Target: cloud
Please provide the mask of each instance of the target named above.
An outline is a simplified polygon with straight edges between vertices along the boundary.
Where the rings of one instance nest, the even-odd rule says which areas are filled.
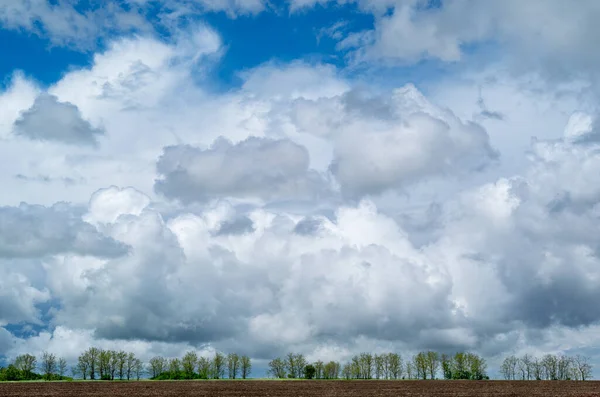
[[[23,204],[18,207],[0,207],[0,258],[29,258],[55,255],[63,253],[71,253],[104,257],[113,257],[125,254],[128,250],[125,246],[101,234],[91,225],[82,221],[68,205],[60,203],[50,207]]]
[[[333,140],[333,155],[331,170],[345,193],[354,196],[377,194],[393,189],[403,189],[408,185],[429,177],[451,175],[467,171],[480,170],[490,164],[498,155],[491,146],[486,132],[481,126],[471,122],[464,123],[449,111],[433,106],[412,84],[393,91],[390,95],[365,95],[359,91],[352,91],[329,100],[308,101],[302,100],[295,103],[290,118],[301,131],[327,137]]]
[[[256,15],[267,8],[264,0],[163,0],[155,1],[141,0],[94,2],[78,7],[69,1],[33,0],[26,1],[16,0],[4,0],[0,6],[0,27],[5,29],[30,32],[47,39],[54,45],[69,47],[76,50],[87,51],[96,49],[99,43],[115,36],[126,36],[132,34],[157,35],[159,31],[176,35],[180,26],[177,22],[184,18],[189,18],[195,15],[213,12],[225,12],[231,19],[241,15]]]
[[[15,121],[14,126],[14,133],[21,136],[34,140],[47,141],[54,141],[72,145],[98,146],[97,137],[104,134],[103,130],[99,128],[95,128],[87,121],[82,118],[80,113],[76,106],[67,102],[60,102],[57,97],[44,93],[43,92],[35,101],[32,107],[21,114],[20,118]]]
[[[108,2],[103,5],[86,10],[79,10],[70,2],[52,2],[48,0],[32,0],[28,1],[12,0],[6,0],[0,6],[0,26],[5,29],[28,31],[47,38],[55,45],[70,46],[81,49],[87,49],[95,47],[97,39],[105,37],[110,33],[126,33],[134,31],[150,31],[150,26],[137,9],[127,10],[115,2]]]
[[[51,297],[50,291],[45,287],[34,286],[28,277],[20,270],[14,268],[20,263],[7,263],[1,260],[0,267],[4,275],[0,281],[0,327],[10,324],[31,323],[40,325],[44,323],[40,319],[40,312],[37,305],[48,301]],[[7,342],[4,335],[0,335],[0,344]],[[6,332],[4,328],[0,328],[0,332]]]
[[[71,359],[93,343],[110,349],[125,343],[146,359],[156,354],[176,357],[189,349],[236,351],[266,360],[292,349],[316,358],[345,360],[358,351],[400,351],[408,355],[416,349],[477,350],[494,359],[510,350],[563,351],[594,343],[600,312],[586,304],[597,300],[598,165],[594,106],[587,107],[573,86],[569,92],[530,90],[496,69],[431,84],[360,88],[356,77],[330,65],[271,62],[242,73],[242,87],[216,93],[195,79],[212,66],[223,50],[221,37],[207,26],[199,26],[164,42],[145,35],[114,40],[87,67],[69,71],[46,91],[59,103],[71,103],[92,126],[103,125],[106,133],[94,152],[82,145],[58,145],[7,136],[15,120],[33,104],[40,90],[24,77],[15,77],[0,99],[8,111],[0,114],[2,183],[0,239],[0,326],[39,324],[48,329],[23,338],[11,336],[10,355],[47,350],[64,353]],[[85,181],[67,186],[34,181],[47,177]],[[506,116],[502,121],[479,116],[488,109]],[[437,57],[447,53],[434,40],[428,50]],[[485,104],[478,87],[485,85]],[[20,201],[43,204],[8,205]]]
[[[360,0],[354,2],[363,12],[372,14],[375,20],[373,28],[349,33],[339,43],[339,49],[347,53],[351,62],[394,65],[411,64],[427,59],[453,63],[463,60],[465,56],[476,57],[481,53],[489,59],[490,49],[498,48],[502,55],[502,62],[516,72],[528,74],[534,69],[555,80],[570,81],[582,77],[587,78],[595,76],[600,59],[590,47],[588,37],[594,37],[599,33],[596,22],[600,9],[594,0],[581,1],[576,8],[568,6],[561,0],[536,0],[525,3],[515,0],[496,2],[475,2],[468,0],[451,0],[442,2],[438,5],[425,5],[423,1],[413,0],[400,2],[383,0]],[[292,10],[333,3],[344,5],[348,1],[314,1],[297,0],[290,2]],[[472,49],[484,48],[480,53]]]
[[[327,189],[326,183],[318,173],[309,169],[309,155],[305,148],[288,140],[274,140],[251,137],[235,145],[224,139],[219,139],[208,149],[204,150],[185,145],[167,147],[157,164],[157,170],[161,178],[156,181],[155,189],[167,197],[179,199],[184,202],[203,201],[221,197],[248,198],[255,198],[267,200],[315,197]]]

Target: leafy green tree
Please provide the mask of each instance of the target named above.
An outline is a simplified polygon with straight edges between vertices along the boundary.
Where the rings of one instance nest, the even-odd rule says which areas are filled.
[[[227,359],[228,375],[229,379],[236,379],[236,378],[240,371],[240,359],[238,355],[234,353],[230,353],[229,355],[228,353]]]
[[[193,379],[195,376],[195,372],[194,372],[198,362],[198,358],[195,351],[188,351],[184,356],[182,360],[182,365],[185,379]]]
[[[286,363],[283,359],[279,358],[274,358],[276,359],[271,360],[268,365],[269,369],[268,371],[273,377],[278,378],[285,378],[286,376]]]
[[[200,379],[209,379],[211,376],[211,362],[208,358],[204,357],[199,357],[198,360],[198,374]]]
[[[249,356],[242,356],[241,359],[241,371],[242,379],[246,379],[249,375],[251,371],[252,366],[251,364],[251,360]]]
[[[34,379],[33,372],[35,370],[37,363],[36,357],[30,354],[23,354],[15,358],[14,365],[21,373],[22,377],[27,380]]]
[[[216,352],[212,363],[212,372],[213,370],[212,377],[215,379],[221,379],[224,377],[225,373],[225,364],[226,360],[225,356],[221,353],[220,352]]]
[[[305,366],[303,371],[304,373],[304,378],[309,380],[314,378],[316,371],[315,367],[311,364],[309,364]]]

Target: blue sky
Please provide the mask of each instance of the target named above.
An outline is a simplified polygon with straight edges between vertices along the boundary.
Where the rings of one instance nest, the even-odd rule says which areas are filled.
[[[359,351],[401,351],[407,359],[420,350],[474,351],[487,358],[492,375],[507,355],[582,354],[598,365],[600,264],[597,253],[600,159],[595,137],[600,59],[589,38],[598,36],[596,5],[590,0],[573,7],[560,0],[505,1],[337,0],[217,0],[30,1],[8,0],[0,5],[0,177],[0,298],[0,356],[5,362],[24,352],[54,351],[74,363],[78,352],[92,345],[110,348],[124,344],[146,360],[155,355],[180,356],[192,348],[207,356],[215,351],[248,353],[263,370],[269,359],[296,350],[312,360],[333,359],[344,362]]]

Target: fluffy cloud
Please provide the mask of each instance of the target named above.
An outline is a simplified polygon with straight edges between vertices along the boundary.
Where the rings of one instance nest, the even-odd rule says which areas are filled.
[[[174,356],[201,346],[243,353],[265,359],[292,349],[316,358],[344,359],[361,350],[475,349],[491,357],[513,349],[543,351],[576,349],[593,342],[600,312],[587,304],[598,299],[597,243],[598,161],[594,113],[587,113],[577,94],[525,92],[519,82],[487,79],[451,84],[446,81],[422,91],[411,85],[362,90],[334,66],[296,62],[288,64],[269,63],[242,73],[242,87],[218,93],[192,82],[218,60],[223,50],[220,36],[203,25],[164,42],[145,36],[115,40],[85,68],[68,72],[42,96],[63,111],[70,102],[93,130],[103,126],[106,132],[96,150],[76,145],[59,145],[16,138],[9,133],[20,114],[25,119],[40,94],[38,87],[18,74],[0,96],[0,111],[2,206],[0,216],[0,292],[0,326],[38,324],[51,317],[50,329],[21,339],[0,330],[0,347],[10,345],[10,355],[47,349],[73,358],[92,343],[109,348],[126,342],[146,360],[156,354]],[[453,60],[457,47],[439,40],[424,19],[418,27],[403,27],[423,35],[429,55]],[[257,3],[223,2],[223,7],[251,7]],[[446,10],[417,11],[436,18]],[[82,182],[57,187],[63,177]],[[360,5],[378,14],[375,3]],[[49,179],[42,185],[35,182],[47,174]]]
[[[10,258],[36,257],[66,253],[75,253],[79,255],[87,255],[107,257],[121,256],[128,250],[125,246],[101,234],[91,225],[84,222],[66,204],[57,204],[49,208],[23,204],[19,207],[6,207],[0,208],[0,257]]]
[[[21,114],[20,118],[15,121],[14,128],[14,132],[18,135],[34,140],[49,141],[55,141],[75,145],[84,145],[97,146],[97,136],[104,134],[102,130],[91,126],[90,123],[82,119],[80,113],[75,105],[68,103],[59,102],[55,96],[43,93],[37,98],[31,108]]]
[[[47,0],[33,0],[29,1],[7,0],[0,5],[0,26],[6,29],[24,30],[35,33],[41,36],[47,36],[52,43],[59,45],[69,45],[81,48],[93,47],[95,42],[98,38],[103,37],[109,32],[127,32],[141,30],[149,31],[150,26],[142,16],[135,10],[127,11],[115,2],[109,2],[88,12],[81,12],[70,2],[54,2]]]
[[[375,19],[374,27],[349,34],[339,42],[339,49],[345,51],[350,50],[350,58],[356,62],[363,62],[400,64],[417,62],[423,59],[433,59],[449,62],[459,61],[469,52],[466,47],[487,46],[499,46],[505,59],[511,62],[512,69],[528,73],[534,69],[552,78],[570,82],[575,77],[595,77],[600,58],[590,49],[588,37],[595,37],[598,33],[596,21],[600,12],[597,2],[589,0],[579,2],[575,8],[559,0],[536,0],[525,3],[515,0],[496,2],[482,2],[467,0],[448,0],[432,6],[420,0],[399,1],[385,0],[357,0],[349,3],[356,3],[362,11],[373,15]],[[302,9],[319,4],[324,5],[330,3],[347,4],[347,1],[292,0],[291,10]]]
[[[156,181],[155,189],[167,197],[179,199],[184,202],[202,201],[222,197],[273,199],[283,199],[313,197],[327,189],[326,183],[318,173],[309,169],[309,155],[305,148],[287,140],[271,140],[251,137],[235,145],[223,139],[219,139],[207,150],[184,146],[167,147],[157,164],[157,170],[162,179]]]
[[[292,105],[291,120],[301,131],[327,137],[333,141],[333,156],[331,169],[343,191],[352,195],[377,194],[390,189],[398,189],[431,176],[448,175],[485,168],[498,155],[491,146],[486,131],[480,126],[472,122],[464,123],[451,112],[434,106],[412,84],[393,91],[390,95],[372,96],[359,91],[352,91],[330,99],[322,98],[316,101],[298,100]]]

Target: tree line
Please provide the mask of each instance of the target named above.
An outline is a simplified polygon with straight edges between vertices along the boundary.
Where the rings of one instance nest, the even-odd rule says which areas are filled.
[[[506,357],[501,365],[500,372],[504,379],[509,380],[589,380],[592,376],[592,367],[588,358],[580,355],[571,356],[546,354],[542,357],[537,357],[527,354],[521,357],[517,357],[513,355]]]
[[[229,379],[247,379],[252,369],[252,365],[250,357],[233,353],[226,355],[220,352],[216,352],[212,358],[207,358],[202,356],[198,356],[193,350],[185,354],[183,358],[179,359],[177,358],[167,359],[163,357],[155,357],[150,360],[149,365],[149,374],[152,379],[162,380],[171,379],[223,379],[226,377]]]
[[[71,380],[76,377],[85,380],[140,380],[145,374],[155,380],[178,379],[221,379],[225,378],[234,379],[238,378],[245,379],[250,375],[252,365],[250,357],[232,353],[225,355],[217,351],[212,358],[199,356],[193,351],[189,351],[181,358],[175,358],[153,357],[147,366],[131,352],[106,350],[95,347],[91,347],[79,355],[77,363],[70,368],[71,377],[67,377],[67,361],[63,358],[58,358],[52,353],[44,352],[39,360],[36,356],[29,354],[19,355],[5,368],[0,368],[0,381],[47,380]]]
[[[76,365],[71,367],[69,378],[66,359],[44,351],[39,358],[30,354],[18,355],[6,368],[0,368],[0,381],[39,380],[70,380],[77,378],[88,380],[139,380],[145,375],[154,380],[181,379],[248,379],[253,366],[250,357],[233,353],[226,355],[218,351],[211,357],[200,356],[194,351],[189,351],[181,358],[152,357],[147,366],[131,352],[108,350],[92,347],[79,355]],[[317,379],[460,379],[479,380],[488,379],[486,361],[479,355],[467,352],[459,352],[453,355],[441,354],[434,351],[423,351],[405,360],[400,354],[394,353],[377,354],[361,353],[354,356],[346,363],[317,361],[309,363],[303,354],[293,353],[271,360],[268,364],[268,374],[274,378]],[[592,378],[592,366],[588,357],[577,355],[573,356],[545,354],[542,358],[526,354],[520,358],[512,355],[505,358],[500,367],[500,375],[507,380],[588,380]]]
[[[398,379],[436,379],[439,374],[445,379],[469,379],[476,380],[489,379],[486,372],[487,368],[486,361],[481,357],[472,353],[457,353],[452,356],[431,351],[418,353],[405,362],[400,354],[394,353],[379,354],[363,353],[356,355],[348,362],[343,365],[336,361],[308,363],[303,354],[288,353],[285,357],[275,358],[268,363],[268,373],[275,378],[335,379]]]
[[[73,379],[66,376],[67,370],[67,362],[65,358],[60,358],[51,353],[43,352],[39,362],[36,356],[29,354],[18,355],[6,368],[0,368],[0,381],[12,381],[35,380],[62,380]]]

